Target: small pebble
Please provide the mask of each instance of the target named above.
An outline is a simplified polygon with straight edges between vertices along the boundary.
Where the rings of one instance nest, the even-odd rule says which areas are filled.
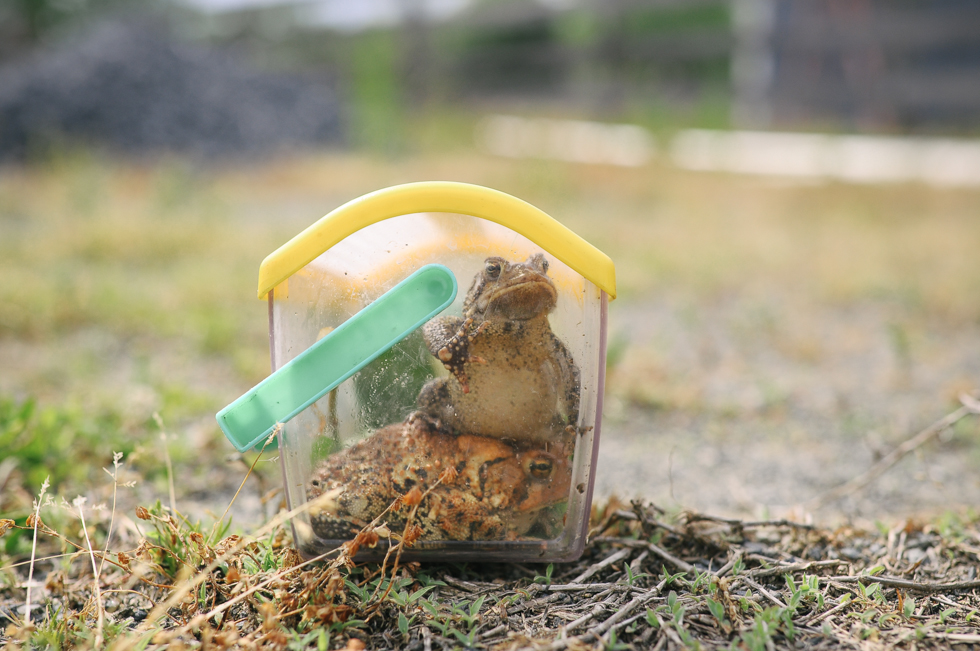
[[[845,547],[840,550],[840,557],[850,560],[857,560],[862,558],[862,554],[858,550],[853,547]]]

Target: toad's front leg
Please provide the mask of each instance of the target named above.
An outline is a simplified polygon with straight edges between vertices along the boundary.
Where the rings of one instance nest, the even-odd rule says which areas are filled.
[[[427,347],[432,354],[437,357],[461,385],[463,393],[469,393],[468,377],[463,366],[468,363],[486,363],[486,359],[469,354],[469,347],[472,340],[486,328],[486,321],[475,328],[473,318],[445,317],[430,321],[423,326],[423,336]]]
[[[552,349],[558,377],[559,393],[559,403],[558,424],[563,427],[567,425],[577,430],[579,417],[581,396],[581,381],[580,372],[569,350],[559,338],[549,331],[550,343]]]

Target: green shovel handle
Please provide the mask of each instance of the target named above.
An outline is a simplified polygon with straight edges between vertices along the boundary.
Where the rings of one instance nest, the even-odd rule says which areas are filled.
[[[280,423],[285,423],[449,306],[456,297],[458,288],[455,276],[446,266],[431,264],[422,267],[216,414],[218,424],[238,451],[243,452],[264,441]]]

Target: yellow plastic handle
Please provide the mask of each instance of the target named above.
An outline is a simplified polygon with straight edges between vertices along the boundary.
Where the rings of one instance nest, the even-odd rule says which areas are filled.
[[[613,299],[616,295],[615,266],[610,258],[569,229],[536,207],[508,194],[482,186],[455,182],[419,182],[390,187],[357,198],[339,207],[317,221],[267,257],[259,268],[258,297],[264,299],[268,292],[347,236],[367,226],[389,218],[412,213],[433,212],[464,214],[501,224],[528,238],[604,291]]]

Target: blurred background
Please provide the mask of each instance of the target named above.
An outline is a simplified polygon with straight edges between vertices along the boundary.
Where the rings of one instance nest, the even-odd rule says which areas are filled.
[[[868,468],[896,445],[958,405],[957,395],[980,387],[980,7],[966,0],[688,0],[16,0],[0,5],[0,304],[0,511],[24,515],[45,476],[63,493],[100,492],[113,451],[125,451],[138,500],[166,494],[165,451],[179,469],[180,501],[191,513],[222,510],[254,457],[229,454],[212,414],[268,374],[266,305],[253,296],[261,259],[331,209],[365,192],[407,181],[441,179],[482,183],[533,202],[616,260],[620,295],[611,308],[610,371],[598,481],[599,496],[645,497],[671,509],[694,508],[730,515],[872,520],[966,511],[980,501],[980,428],[969,418],[862,490],[816,508],[811,500]],[[239,523],[253,522],[277,503],[278,463],[260,460],[239,510]]]

